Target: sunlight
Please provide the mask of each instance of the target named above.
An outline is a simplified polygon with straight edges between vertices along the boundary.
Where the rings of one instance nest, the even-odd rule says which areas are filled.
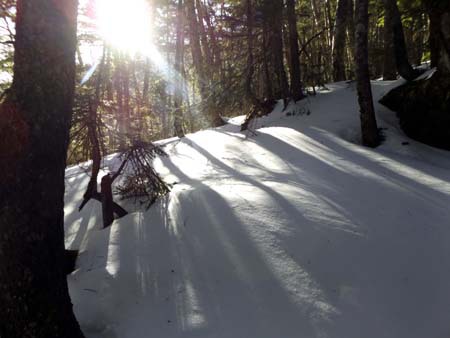
[[[147,51],[152,39],[152,29],[150,13],[150,9],[145,0],[129,0],[125,1],[119,0],[96,0],[96,10],[97,22],[100,34],[110,43],[115,47],[131,54],[142,53]]]
[[[380,152],[374,152],[364,148],[353,145],[327,132],[317,128],[314,128],[323,134],[324,136],[338,144],[360,155],[365,157],[379,165],[388,169],[397,174],[405,177],[418,184],[422,185],[446,195],[450,195],[450,183],[445,178],[443,179],[439,177],[435,174],[431,175],[419,169],[408,166],[404,163],[398,161],[393,158],[385,156]]]
[[[187,89],[188,87],[182,75],[177,72],[163,57],[153,42],[153,30],[151,8],[145,0],[96,0],[96,6],[95,6],[97,25],[101,36],[112,46],[133,56],[137,54],[148,58],[168,83],[169,93],[180,92],[184,98],[189,95]],[[91,77],[98,65],[99,60],[83,78],[82,83],[84,83]]]
[[[121,261],[120,252],[120,227],[117,223],[108,228],[109,234],[107,257],[106,266],[106,270],[110,275],[114,277],[118,275],[120,268]]]

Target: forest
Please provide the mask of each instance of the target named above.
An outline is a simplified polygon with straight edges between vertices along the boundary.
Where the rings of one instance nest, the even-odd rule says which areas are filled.
[[[448,323],[450,247],[444,241],[450,238],[450,41],[450,0],[0,0],[0,338],[213,337],[283,338],[298,337],[441,337],[450,331]]]

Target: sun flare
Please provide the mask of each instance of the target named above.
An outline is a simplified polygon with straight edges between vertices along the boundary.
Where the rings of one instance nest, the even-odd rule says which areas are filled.
[[[152,36],[150,8],[145,0],[96,0],[96,9],[97,23],[100,33],[107,42],[119,49],[132,53],[145,53],[151,43]]]
[[[95,3],[95,16],[96,26],[100,35],[108,44],[117,49],[134,56],[138,55],[148,59],[152,63],[154,70],[160,73],[166,80],[171,91],[181,91],[183,95],[188,95],[188,87],[182,75],[172,67],[162,55],[154,43],[153,30],[153,21],[152,12],[147,0],[93,0]],[[90,79],[100,63],[100,58],[95,63],[82,79],[81,84],[83,84]]]

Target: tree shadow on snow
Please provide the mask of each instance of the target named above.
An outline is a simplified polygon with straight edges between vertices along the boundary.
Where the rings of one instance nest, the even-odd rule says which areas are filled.
[[[311,130],[309,136],[322,144],[322,149],[315,148],[305,151],[306,144],[288,138],[284,140],[265,133],[256,141],[270,151],[279,152],[281,148],[293,167],[300,167],[308,173],[307,177],[297,177],[307,188],[310,178],[316,176],[329,179],[321,189],[312,181],[309,188],[313,194],[325,200],[334,202],[347,216],[349,222],[362,230],[363,236],[354,236],[349,232],[337,231],[317,232],[318,227],[309,227],[308,223],[301,223],[303,231],[301,237],[283,236],[279,235],[282,247],[295,253],[295,259],[301,266],[305,266],[322,288],[341,314],[336,320],[330,336],[364,337],[410,337],[437,336],[450,330],[444,312],[450,301],[448,286],[450,279],[450,248],[448,244],[450,238],[447,227],[450,214],[448,207],[449,197],[399,173],[394,172],[366,157],[353,151]],[[357,166],[371,175],[365,176],[347,170]],[[331,150],[318,156],[323,149]],[[346,160],[350,167],[342,166]]]

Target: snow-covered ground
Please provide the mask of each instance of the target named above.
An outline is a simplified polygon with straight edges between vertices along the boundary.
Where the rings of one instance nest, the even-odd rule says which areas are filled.
[[[362,338],[438,338],[450,336],[450,153],[409,140],[400,130],[394,113],[376,103],[379,126],[384,128],[385,142],[375,150],[359,146],[359,117],[354,83],[329,84],[328,89],[282,112],[281,103],[271,115],[256,122],[257,136],[239,133],[238,117],[224,127],[191,134],[181,140],[174,139],[162,142],[169,156],[156,161],[156,167],[167,182],[175,184],[171,193],[147,211],[129,202],[120,202],[131,214],[114,222],[112,227],[102,230],[99,202],[91,201],[80,214],[77,209],[89,178],[78,166],[67,169],[66,220],[66,248],[81,250],[77,269],[68,279],[75,312],[87,337],[172,338],[178,337],[219,338]],[[373,85],[375,100],[394,86],[396,82],[375,81]],[[106,170],[119,164],[111,156],[106,162]]]

